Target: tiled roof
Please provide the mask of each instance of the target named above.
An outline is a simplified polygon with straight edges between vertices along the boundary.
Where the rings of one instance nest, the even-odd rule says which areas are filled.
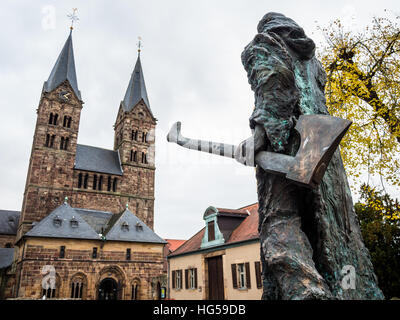
[[[76,150],[75,169],[94,172],[105,173],[109,174],[122,175],[123,173],[120,162],[118,151],[109,150],[91,146],[83,145],[78,144]]]
[[[137,217],[127,208],[116,220],[105,235],[107,240],[124,241],[135,242],[158,243],[167,243],[155,233],[143,222]]]
[[[9,267],[12,264],[14,252],[14,248],[0,248],[0,269]]]
[[[77,97],[81,100],[81,95],[78,87],[75,66],[73,50],[72,39],[72,34],[71,32],[54,66],[48,79],[44,84],[44,91],[49,92],[53,90],[67,79]]]
[[[12,235],[16,235],[20,216],[20,211],[4,210],[0,210],[0,234]]]
[[[73,208],[66,203],[58,207],[26,233],[27,237],[71,238],[76,239],[87,239],[100,240],[102,235],[108,241],[144,242],[145,243],[166,243],[160,237],[128,209],[119,214],[114,214],[110,212],[101,211],[78,208]]]
[[[229,239],[225,239],[225,243],[219,246],[218,247],[248,240],[258,239],[258,211],[258,203],[235,210],[229,209],[222,209],[231,214],[238,213],[242,214],[245,213],[248,215],[243,220],[230,234]],[[201,243],[205,233],[205,227],[197,233],[183,244],[177,249],[168,256],[171,257],[179,255],[198,251],[201,247]],[[247,213],[248,210],[250,214]],[[220,211],[220,208],[217,209]]]
[[[172,252],[179,248],[186,240],[169,239],[165,239],[166,242],[167,240],[167,245],[170,251]]]

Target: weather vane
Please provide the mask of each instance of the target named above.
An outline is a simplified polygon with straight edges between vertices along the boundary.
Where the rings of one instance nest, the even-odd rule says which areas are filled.
[[[78,9],[76,8],[72,8],[73,12],[72,13],[67,15],[67,17],[71,20],[71,24],[70,29],[73,30],[73,26],[74,22],[79,20],[79,19],[76,13]]]
[[[142,45],[142,39],[139,35],[138,39],[137,48],[138,46],[138,50],[139,56],[141,51]]]

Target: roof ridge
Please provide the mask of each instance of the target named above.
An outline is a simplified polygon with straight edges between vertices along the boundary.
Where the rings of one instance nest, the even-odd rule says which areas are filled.
[[[104,150],[108,151],[117,152],[117,150],[107,149],[102,147],[98,147],[84,144],[78,144],[76,145],[90,147]]]

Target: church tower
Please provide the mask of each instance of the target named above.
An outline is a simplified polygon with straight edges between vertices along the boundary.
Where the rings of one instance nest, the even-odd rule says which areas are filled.
[[[114,139],[114,150],[118,150],[124,175],[121,187],[122,191],[127,194],[131,194],[133,209],[140,218],[151,228],[153,228],[154,220],[154,184],[155,174],[154,151],[156,119],[151,110],[144,79],[140,56],[140,46],[138,57],[123,100],[120,104],[119,109],[114,127],[115,132]]]
[[[80,116],[83,103],[77,81],[72,40],[72,29],[46,82],[44,83],[37,112],[37,118],[30,159],[17,238],[18,239],[32,227],[32,223],[40,221],[63,202],[65,196],[69,196],[73,187],[73,169],[75,159]]]

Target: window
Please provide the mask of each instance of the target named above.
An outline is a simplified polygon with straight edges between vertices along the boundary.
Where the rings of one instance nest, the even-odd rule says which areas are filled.
[[[102,190],[103,178],[102,174],[99,178],[98,189],[100,192]]]
[[[121,230],[125,232],[129,231],[129,224],[125,221],[124,221],[121,226]]]
[[[147,133],[143,132],[142,135],[142,142],[146,142]]]
[[[232,276],[233,288],[242,289],[249,289],[251,288],[249,264],[247,261],[246,263],[232,264],[231,266],[232,272]]]
[[[96,259],[97,257],[97,250],[98,248],[97,247],[93,247],[92,256],[93,259]]]
[[[59,258],[64,258],[65,256],[65,246],[62,246],[60,247]]]
[[[131,250],[129,247],[126,251],[126,260],[131,260]]]
[[[68,116],[64,116],[63,123],[63,127],[65,127],[70,128],[72,119],[72,117]]]
[[[51,289],[50,287],[47,289],[43,289],[42,292],[42,296],[45,296],[47,298],[53,298],[55,297],[56,289]]]
[[[63,150],[67,150],[68,148],[69,138],[67,137],[68,138],[61,137],[60,145],[60,149]]]
[[[183,289],[182,288],[182,270],[173,270],[172,273],[172,287],[177,290]]]
[[[12,248],[12,244],[10,243],[6,243],[5,246],[5,248]]]
[[[78,188],[81,188],[82,186],[82,173],[79,173],[78,176]]]
[[[142,153],[142,157],[141,161],[143,164],[147,164],[147,156],[143,151]]]
[[[139,284],[135,279],[135,281],[132,285],[132,289],[131,298],[133,300],[139,300]]]
[[[74,299],[80,299],[85,298],[86,294],[87,279],[85,275],[81,274],[76,274],[76,275],[72,277],[71,284],[71,293],[70,297]]]
[[[73,228],[77,228],[79,225],[78,219],[77,221],[74,216],[73,216],[71,220],[70,221],[70,226]]]
[[[245,288],[245,271],[244,264],[238,264],[237,269],[238,274],[238,278],[239,282],[238,281],[239,288]]]
[[[111,191],[111,176],[108,176],[108,180],[107,191]]]
[[[85,174],[84,178],[83,187],[85,189],[87,189],[88,185],[88,178],[89,178],[88,174]]]
[[[214,221],[210,221],[210,223],[209,221],[207,225],[208,227],[208,240],[209,242],[215,240],[215,223]]]
[[[185,285],[186,289],[196,289],[197,287],[197,268],[190,268],[185,270]]]
[[[50,134],[46,134],[45,146],[48,147],[49,147],[50,143]]]
[[[52,135],[50,138],[50,140],[49,147],[52,148],[53,148],[54,145],[55,135]]]
[[[132,163],[133,159],[133,150],[131,150],[130,153],[130,160]]]
[[[137,162],[137,151],[134,151],[133,157],[133,161],[136,162]]]
[[[93,178],[93,187],[92,185],[93,190],[96,190],[97,186],[97,175],[95,174]]]
[[[260,262],[261,261],[257,261],[255,262],[255,266],[256,280],[257,288],[262,288],[261,270]]]
[[[117,178],[114,178],[113,183],[113,192],[116,192],[117,186]]]
[[[49,118],[48,124],[55,125],[57,125],[58,118],[58,114],[56,114],[50,113]]]

